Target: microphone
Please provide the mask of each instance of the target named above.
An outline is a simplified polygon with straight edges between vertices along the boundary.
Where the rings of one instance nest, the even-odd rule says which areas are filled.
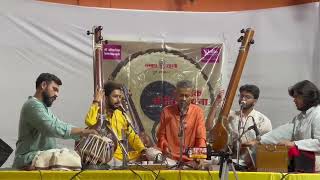
[[[240,107],[241,109],[246,105],[246,101],[242,100],[240,103]]]
[[[255,131],[256,139],[256,140],[260,141],[261,139],[260,133],[258,129],[257,125],[254,118],[252,116],[253,126],[253,130]]]
[[[137,128],[132,121],[128,116],[126,113],[127,113],[127,110],[124,108],[122,103],[120,103],[120,106],[119,104],[118,108],[122,113],[128,123],[129,127],[130,125],[131,127],[136,134],[138,134],[138,132]]]
[[[125,111],[126,113],[126,110],[123,106],[121,102],[118,107],[118,109],[124,113]]]
[[[184,122],[185,116],[187,112],[187,102],[185,101],[180,101],[178,105],[179,106],[180,114],[180,123],[178,137],[182,137],[184,133]]]
[[[183,101],[179,102],[179,104],[180,116],[182,116],[186,115],[187,111],[187,102],[186,101]]]

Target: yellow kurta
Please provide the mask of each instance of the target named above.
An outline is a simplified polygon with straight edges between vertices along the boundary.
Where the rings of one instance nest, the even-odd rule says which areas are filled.
[[[128,139],[128,141],[129,145],[136,151],[130,151],[129,154],[129,160],[133,160],[138,158],[140,156],[140,152],[146,148],[139,137],[128,124],[123,113],[119,110],[115,110],[112,115],[112,117],[107,117],[111,124],[111,127],[118,137],[120,140],[122,137],[121,130],[123,129],[127,129]],[[91,127],[95,125],[97,122],[97,118],[99,107],[97,104],[93,104],[90,108],[88,113],[87,113],[85,122],[87,126]],[[114,154],[114,158],[121,160],[123,159],[122,151],[119,145],[118,145],[116,150]]]

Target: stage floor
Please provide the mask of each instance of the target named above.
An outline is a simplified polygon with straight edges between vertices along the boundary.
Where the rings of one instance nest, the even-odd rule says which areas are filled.
[[[0,171],[0,180],[37,180],[35,179],[43,180],[66,180],[70,179],[79,180],[115,179],[123,180],[134,179],[153,180],[157,178],[159,180],[180,180],[178,179],[187,180],[218,180],[218,171],[212,171],[178,170],[162,170],[146,171],[114,170],[96,170],[74,171],[49,171],[45,170],[37,171],[12,171],[6,170],[4,171]],[[236,172],[240,180],[282,180],[280,179],[289,180],[320,180],[320,174],[289,174],[258,172]],[[231,180],[235,179],[233,173],[234,172],[229,172],[229,179]]]

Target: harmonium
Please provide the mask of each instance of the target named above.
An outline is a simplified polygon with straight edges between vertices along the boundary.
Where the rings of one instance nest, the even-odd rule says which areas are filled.
[[[257,171],[262,172],[288,172],[288,165],[289,161],[288,156],[288,147],[287,147],[283,145],[260,144],[257,146],[256,155],[256,165]]]

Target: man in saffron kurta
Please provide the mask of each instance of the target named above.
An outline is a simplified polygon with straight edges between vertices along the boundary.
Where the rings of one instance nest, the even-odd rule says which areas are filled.
[[[160,124],[157,134],[158,141],[157,145],[163,153],[167,154],[176,160],[179,160],[180,150],[180,139],[179,134],[180,120],[181,115],[184,115],[185,117],[183,124],[184,128],[184,143],[183,149],[190,147],[206,147],[206,133],[203,110],[197,105],[191,103],[193,96],[193,84],[189,81],[185,80],[177,83],[176,98],[177,104],[172,105],[165,107],[161,113]],[[184,155],[183,157],[183,161],[190,161],[190,159]],[[181,108],[183,103],[186,103],[186,108]]]

